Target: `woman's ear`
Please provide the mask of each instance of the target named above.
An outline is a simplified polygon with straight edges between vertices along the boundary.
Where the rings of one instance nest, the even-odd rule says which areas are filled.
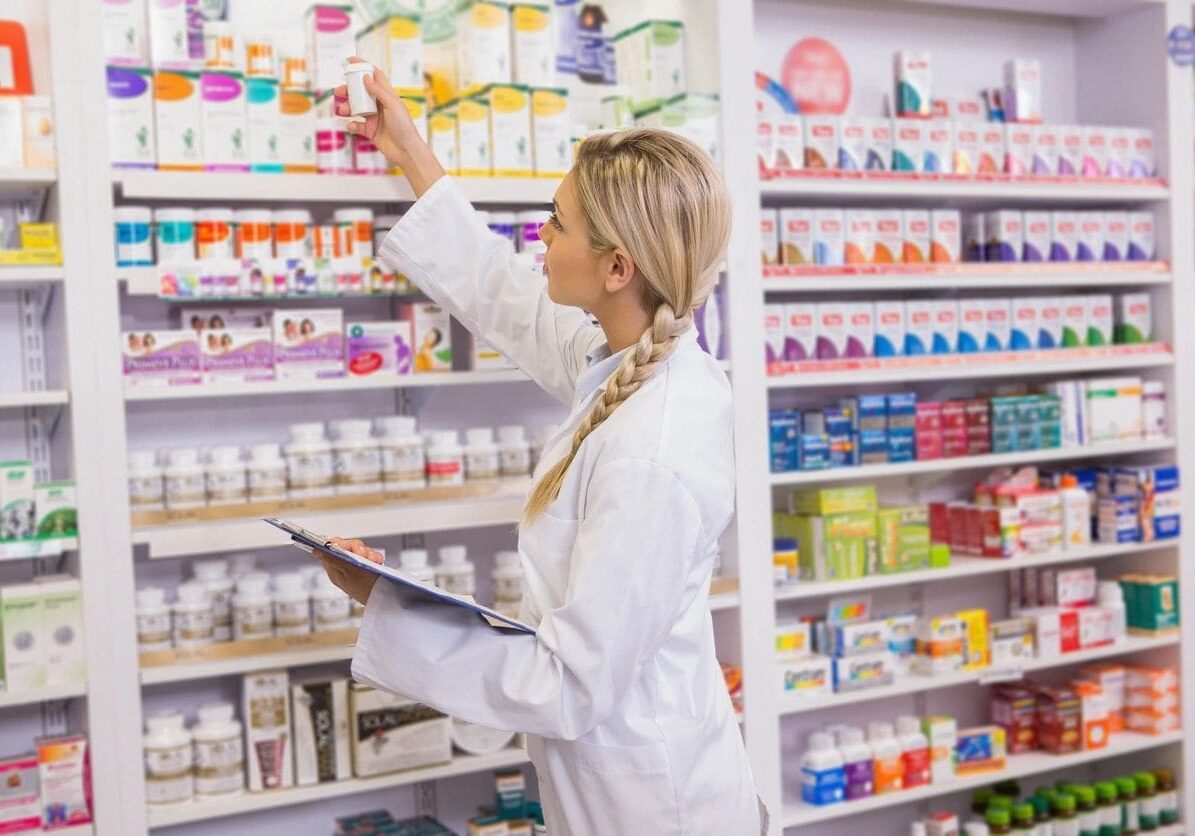
[[[624,251],[620,249],[615,249],[606,255],[604,275],[604,282],[605,290],[609,293],[617,293],[631,284],[637,273],[637,268],[632,258]]]

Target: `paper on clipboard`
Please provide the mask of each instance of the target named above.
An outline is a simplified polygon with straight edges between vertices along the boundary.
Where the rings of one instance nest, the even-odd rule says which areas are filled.
[[[264,518],[263,521],[290,535],[294,544],[307,551],[317,550],[325,554],[371,572],[393,583],[419,592],[426,596],[446,604],[473,611],[493,627],[531,634],[536,633],[533,628],[515,619],[510,618],[494,610],[477,603],[472,597],[453,594],[438,588],[413,580],[390,567],[370,561],[332,545],[329,538],[315,533],[287,521],[275,518]]]

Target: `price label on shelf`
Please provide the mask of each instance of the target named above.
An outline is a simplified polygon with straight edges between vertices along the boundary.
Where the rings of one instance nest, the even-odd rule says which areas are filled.
[[[1019,681],[1024,678],[1024,673],[1020,669],[1014,668],[1001,668],[987,671],[978,679],[980,685],[989,685],[1010,682]]]

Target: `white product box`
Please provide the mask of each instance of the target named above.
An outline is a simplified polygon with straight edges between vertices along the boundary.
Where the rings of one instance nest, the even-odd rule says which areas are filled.
[[[204,161],[200,75],[196,70],[156,70],[154,81],[154,105],[158,169],[166,170],[202,170]]]
[[[984,351],[987,332],[985,299],[968,298],[958,300],[958,323],[959,333],[957,346],[959,353],[974,353]]]
[[[1057,128],[1059,135],[1059,154],[1058,173],[1062,176],[1077,176],[1082,173],[1083,153],[1085,142],[1085,134],[1082,126],[1070,125],[1064,125]]]
[[[984,300],[985,321],[986,333],[984,345],[984,350],[997,352],[1009,350],[1011,338],[1011,311],[1009,298],[997,298]]]
[[[930,304],[933,314],[933,325],[932,354],[956,354],[958,342],[958,303],[954,300],[931,300]]]
[[[805,167],[805,126],[803,118],[799,114],[779,113],[774,116],[773,155],[768,167],[782,170],[789,169],[801,169]]]
[[[1065,448],[1083,446],[1086,442],[1084,422],[1085,398],[1084,382],[1075,380],[1050,383],[1046,385],[1046,391],[1059,397],[1060,407],[1061,446]],[[1089,537],[1091,526],[1091,508],[1089,502],[1086,506],[1085,524]],[[1064,491],[1063,498],[1065,512],[1066,495]],[[1064,520],[1064,537],[1066,532]]]
[[[457,142],[457,116],[455,108],[441,107],[430,112],[428,120],[429,142],[433,152],[449,175],[455,176],[459,175],[459,160]],[[533,123],[533,139],[539,143],[539,136]],[[537,151],[536,162],[538,174],[540,169],[540,159]]]
[[[352,778],[352,768],[349,725],[349,680],[341,677],[293,684],[291,688],[294,732],[295,782],[299,787]]]
[[[1129,176],[1129,171],[1132,164],[1132,148],[1136,130],[1116,127],[1108,129],[1108,154],[1106,170],[1108,176],[1115,178],[1125,178]]]
[[[77,493],[74,481],[56,481],[36,484],[34,488],[34,509],[36,517],[34,528],[37,536],[60,536],[77,532]]]
[[[1140,378],[1135,377],[1091,379],[1086,382],[1086,398],[1085,427],[1088,444],[1111,443],[1139,439],[1142,434],[1141,405],[1142,386]]]
[[[107,67],[107,89],[109,156],[113,166],[119,168],[153,168],[155,161],[155,124],[153,108],[153,75],[149,69],[129,67]],[[19,118],[19,102],[13,102],[14,106]],[[20,145],[14,146],[19,151]]]
[[[873,262],[879,264],[895,264],[902,263],[905,237],[904,232],[904,221],[902,211],[898,209],[876,209],[874,213],[874,239]]]
[[[871,264],[874,255],[875,243],[875,215],[872,210],[864,209],[847,209],[845,213],[845,222],[846,232],[844,254],[844,259],[847,264]]]
[[[1039,124],[1034,127],[1033,140],[1034,146],[1032,164],[1032,173],[1039,176],[1057,176],[1059,168],[1059,150],[1060,134],[1057,126],[1051,125]]]
[[[979,163],[978,172],[984,174],[996,174],[1004,172],[1006,151],[1005,134],[1002,123],[985,123],[980,127],[979,140]]]
[[[952,143],[953,149],[951,170],[956,174],[973,175],[978,172],[981,157],[980,144],[981,124],[971,121],[956,120],[950,123],[952,127]]]
[[[356,36],[357,55],[382,70],[393,87],[405,94],[410,93],[422,94],[424,87],[424,68],[421,23],[419,15],[412,13],[396,13],[377,21]]]
[[[122,336],[123,364],[124,388],[167,387],[198,384],[202,380],[200,349],[195,332],[187,330],[125,332]]]
[[[905,315],[905,302],[898,300],[887,300],[874,302],[874,319],[875,337],[873,354],[878,357],[899,356],[904,355],[906,334]]]
[[[954,263],[961,260],[961,218],[958,210],[942,210],[936,209],[931,211],[931,261],[937,263]]]
[[[1086,211],[1076,213],[1078,224],[1078,235],[1075,260],[1085,262],[1100,262],[1106,260],[1106,232],[1105,213],[1097,211]]]
[[[1040,297],[1018,297],[1010,300],[1011,320],[1011,330],[1009,342],[1009,347],[1013,350],[1030,350],[1038,348],[1038,339],[1040,328],[1038,318],[1040,308],[1039,303]]]
[[[931,255],[931,220],[929,210],[903,210],[904,243],[903,254],[903,263],[929,263]]]
[[[955,753],[957,742],[957,725],[954,718],[946,716],[933,716],[922,719],[922,731],[928,742],[930,751],[931,783],[935,784],[955,780]]]
[[[44,811],[53,811],[58,822],[87,823],[92,820],[92,805],[88,742],[86,735],[78,734],[60,737],[40,738],[36,740],[41,802]],[[45,830],[62,829],[49,823]]]
[[[795,362],[812,359],[816,356],[817,342],[816,305],[808,303],[791,303],[782,306],[784,320],[783,325],[782,354],[778,355],[779,359]],[[769,335],[769,357],[772,350],[773,335]],[[766,306],[771,308],[780,306]]]
[[[869,119],[844,116],[840,118],[838,132],[837,168],[846,171],[864,171],[867,162]]]
[[[985,252],[986,242],[984,218],[983,213],[974,212],[964,216],[964,222],[962,246],[962,257],[965,262],[981,262],[985,260]]]
[[[289,682],[286,670],[247,673],[242,680],[242,715],[245,724],[246,756],[248,760],[248,789],[252,792],[294,786],[294,763],[292,749]]]
[[[147,30],[146,0],[104,0],[101,4],[101,33],[105,62],[112,65],[141,67],[149,64],[149,34]]]
[[[922,165],[922,170],[927,172],[942,173],[948,173],[952,171],[953,161],[953,132],[951,122],[944,120],[937,119],[926,122],[924,130]]]
[[[832,169],[836,167],[839,147],[839,117],[831,115],[812,114],[804,116],[804,167],[811,169]]]
[[[987,240],[985,248],[985,260],[989,262],[1017,262],[1021,260],[1024,249],[1024,236],[1023,213],[1019,211],[997,210],[988,212],[984,215],[984,230]]]
[[[1099,606],[1089,606],[1078,609],[1079,640],[1080,650],[1110,644],[1114,640],[1113,629],[1113,615],[1111,611]]]
[[[207,329],[199,336],[203,379],[204,383],[229,382],[259,382],[275,380],[274,349],[272,331],[268,328],[231,329]]]
[[[25,539],[34,537],[36,533],[36,507],[35,473],[32,463],[26,460],[0,462],[0,540]]]
[[[872,118],[866,120],[867,129],[866,154],[864,169],[870,171],[886,171],[891,170],[893,157],[893,129],[892,120],[885,118]]]
[[[284,90],[280,93],[279,138],[279,148],[284,170],[289,173],[314,173],[317,169],[317,149],[315,144],[316,126],[316,111],[313,93],[305,91]]]
[[[1088,308],[1085,296],[1062,296],[1057,298],[1062,312],[1062,338],[1061,347],[1073,348],[1086,345],[1088,324]]]
[[[1004,97],[1005,119],[1011,122],[1037,123],[1042,121],[1041,102],[1041,68],[1038,59],[1013,59],[1006,62],[1004,69],[1005,92]]]
[[[779,236],[779,214],[777,209],[762,208],[761,213],[761,259],[763,264],[775,264],[780,263]]]
[[[923,170],[926,147],[925,127],[921,120],[897,119],[893,121],[893,171],[918,172]]]
[[[470,369],[476,371],[499,370],[508,370],[518,368],[515,364],[485,340],[474,336],[472,340],[472,348],[470,356]]]
[[[837,302],[833,303],[817,303],[816,308],[816,319],[815,324],[817,335],[816,359],[838,359],[847,356],[847,303]]]
[[[934,334],[934,315],[933,302],[929,300],[910,300],[905,303],[905,325],[906,331],[905,354],[910,356],[930,354],[933,350]]]
[[[1085,315],[1087,328],[1086,335],[1086,345],[1093,346],[1111,345],[1113,341],[1113,308],[1111,295],[1105,294],[1085,296],[1086,314]]]
[[[46,687],[44,612],[44,592],[36,582],[6,585],[0,588],[0,621],[3,631],[3,643],[4,689],[9,692],[26,691]]]
[[[476,95],[487,99],[489,119],[489,141],[491,150],[493,175],[501,177],[524,177],[533,175],[531,123],[531,98],[527,88],[516,85],[494,85]]]
[[[279,380],[309,380],[342,377],[345,372],[342,310],[338,309],[283,309],[274,311],[272,322],[276,375]]]
[[[1085,177],[1106,177],[1109,149],[1109,128],[1100,126],[1083,126],[1083,151],[1081,175]]]
[[[451,719],[438,711],[410,700],[354,682],[350,687],[351,735],[354,775],[359,778],[446,763],[451,760]]]
[[[1077,251],[1079,236],[1078,213],[1071,211],[1056,211],[1050,213],[1050,245],[1048,259],[1052,261],[1068,262],[1077,260]]]
[[[896,89],[896,105],[894,110],[897,115],[909,117],[928,117],[932,111],[932,65],[929,53],[910,50],[900,50],[894,54],[893,60]]]
[[[874,306],[870,301],[861,303],[848,303],[844,305],[844,316],[846,356],[853,357],[868,357],[873,355],[875,339],[874,314]]]
[[[814,238],[813,229],[814,213],[812,209],[804,208],[788,209],[779,209],[779,260],[781,264],[790,265],[814,264]],[[776,210],[763,210],[767,217],[772,218]],[[770,219],[774,229],[775,219]],[[768,242],[766,230],[764,240]],[[764,245],[766,250],[770,242]]]
[[[1117,342],[1124,343],[1147,343],[1153,340],[1152,313],[1152,296],[1147,292],[1122,294],[1116,297],[1115,323]]]
[[[250,78],[245,80],[246,88],[246,123],[248,138],[247,159],[253,171],[280,172],[284,169],[283,151],[279,136],[282,129],[282,116],[280,102],[280,88],[277,80],[270,78]]]
[[[669,99],[686,91],[685,53],[684,26],[678,21],[647,20],[615,36],[613,40],[618,79],[619,83],[628,87],[634,108]]]
[[[1004,128],[1005,154],[1004,173],[1015,176],[1024,176],[1030,174],[1032,170],[1034,143],[1034,131],[1032,125],[1024,124],[1005,123]]]
[[[1023,227],[1024,231],[1022,253],[1022,260],[1026,262],[1042,262],[1050,260],[1050,250],[1052,229],[1050,213],[1045,211],[1025,211],[1023,215]]]
[[[22,131],[24,151],[24,167],[29,168],[56,168],[56,156],[54,122],[51,96],[24,96],[20,98]]]
[[[1128,259],[1130,235],[1129,226],[1129,213],[1121,211],[1112,211],[1103,213],[1103,238],[1104,242],[1103,257],[1096,260],[1109,261],[1123,261]]]
[[[845,212],[840,209],[814,209],[813,228],[814,244],[813,248],[816,264],[826,266],[836,266],[844,264],[846,236]]]
[[[1056,590],[1055,601],[1058,606],[1062,607],[1073,608],[1086,606],[1095,602],[1097,589],[1097,577],[1095,569],[1091,567],[1084,567],[1075,569],[1059,569],[1055,576],[1055,584]]]
[[[1132,261],[1150,261],[1155,258],[1156,250],[1156,239],[1153,213],[1149,211],[1136,211],[1128,213],[1128,242],[1126,259]]]
[[[353,7],[349,5],[317,4],[306,9],[304,24],[307,48],[307,66],[311,81],[311,87],[317,94],[329,90],[343,83],[343,62],[355,53],[356,45],[354,34]]]
[[[45,673],[45,685],[50,686],[82,684],[85,680],[85,660],[80,579],[67,575],[48,575],[35,579],[42,592],[42,649]]]
[[[248,153],[245,85],[244,78],[239,73],[204,71],[201,76],[200,82],[205,168],[210,171],[243,171],[248,169],[249,158]]]
[[[490,142],[488,102],[473,96],[459,99],[457,107],[458,157],[461,176],[491,176],[493,169],[493,157]]]
[[[551,23],[551,8],[549,4],[515,3],[511,5],[512,59],[513,79],[516,84],[543,85],[553,83],[555,75],[555,48]]]
[[[781,304],[765,304],[764,309],[764,330],[766,357],[768,362],[778,362],[784,359],[785,351],[786,327],[786,306]],[[812,353],[805,356],[810,357]]]
[[[447,311],[433,304],[415,304],[410,307],[413,330],[414,366],[415,372],[444,372],[451,371],[453,366],[453,351],[451,331],[451,320]]]
[[[188,47],[187,4],[175,0],[148,0],[148,16],[150,40],[150,50],[152,65],[157,68],[186,67],[191,62]]]
[[[557,178],[566,175],[572,163],[572,144],[570,136],[568,93],[567,89],[532,88],[531,93],[532,129],[532,142],[534,157],[534,172],[537,177]]]
[[[1153,131],[1148,129],[1138,129],[1133,133],[1131,162],[1129,171],[1131,177],[1149,178],[1156,175],[1156,153],[1154,143]]]
[[[801,699],[812,699],[833,694],[833,683],[831,671],[831,658],[822,656],[814,656],[806,659],[777,664],[777,674],[781,691],[786,695]]]

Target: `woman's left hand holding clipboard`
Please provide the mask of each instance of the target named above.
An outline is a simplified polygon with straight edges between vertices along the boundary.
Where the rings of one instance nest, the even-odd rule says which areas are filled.
[[[330,579],[334,584],[359,603],[365,606],[379,577],[374,573],[328,556],[318,551],[311,552],[322,564]],[[383,553],[368,547],[359,539],[330,538],[329,544],[378,564],[383,564]]]

